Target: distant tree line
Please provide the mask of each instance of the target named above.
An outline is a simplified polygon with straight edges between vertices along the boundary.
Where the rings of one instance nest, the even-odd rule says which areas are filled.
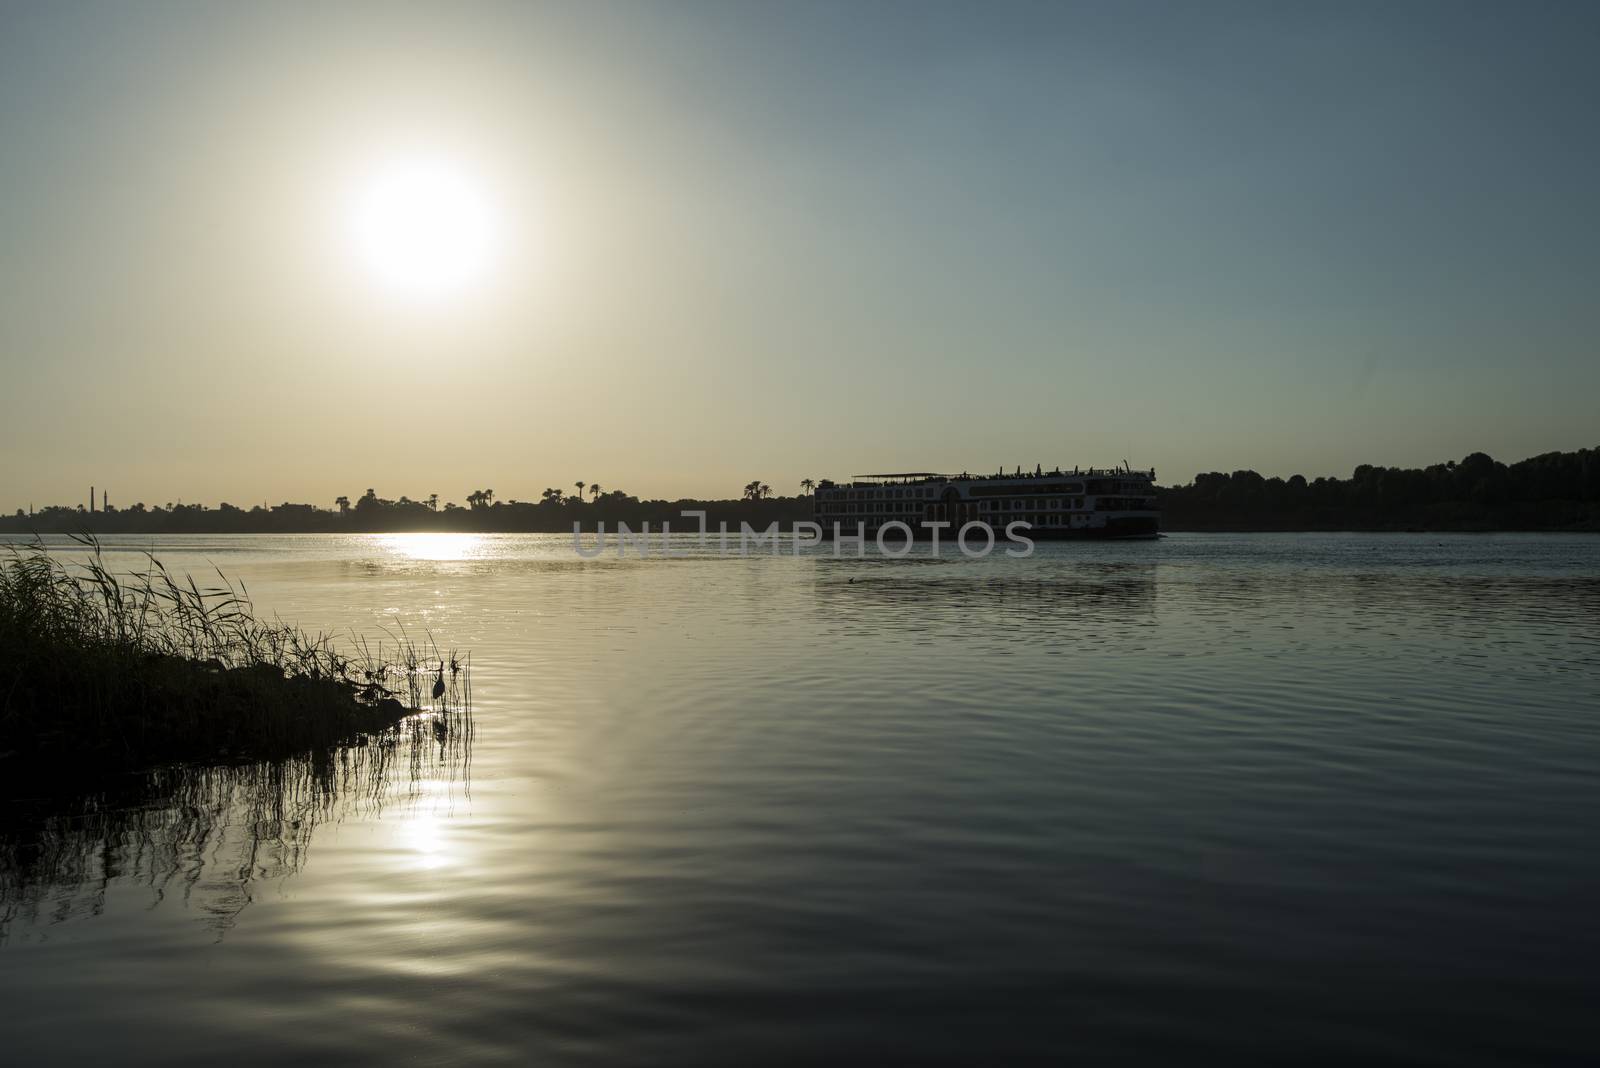
[[[1479,451],[1459,460],[1417,469],[1358,466],[1349,479],[1319,477],[1309,481],[1300,475],[1266,478],[1252,470],[1201,474],[1189,485],[1160,489],[1159,498],[1164,530],[1600,530],[1600,448],[1573,452],[1551,452],[1507,465]]]
[[[664,522],[681,531],[695,529],[698,524],[679,515],[683,510],[705,510],[711,531],[722,521],[737,531],[740,521],[761,527],[775,521],[785,525],[811,517],[809,496],[776,497],[768,484],[757,479],[746,485],[739,500],[644,500],[619,490],[606,491],[598,484],[575,481],[576,494],[552,487],[544,489],[538,501],[500,500],[492,488],[476,489],[465,495],[466,506],[441,501],[437,494],[388,500],[369,487],[361,497],[337,496],[331,509],[295,503],[241,507],[225,502],[214,508],[198,504],[135,505],[128,507],[49,506],[30,514],[22,509],[0,520],[0,532],[19,533],[329,533],[425,531],[472,532],[569,532],[575,522],[592,532],[601,521],[612,531],[620,521],[637,530],[647,521],[658,532]],[[815,484],[807,478],[806,490]]]
[[[1164,530],[1600,530],[1600,448],[1568,453],[1552,452],[1507,465],[1481,453],[1423,469],[1358,466],[1350,478],[1265,477],[1252,470],[1200,474],[1191,484],[1157,489]],[[548,486],[537,501],[500,500],[493,489],[475,489],[465,495],[466,507],[437,496],[382,498],[371,488],[354,500],[340,495],[329,508],[289,503],[256,506],[173,504],[88,510],[83,506],[55,506],[0,518],[0,533],[335,533],[421,531],[484,532],[569,532],[575,522],[592,532],[601,521],[609,531],[624,522],[636,531],[646,522],[657,532],[665,522],[677,530],[693,529],[682,510],[704,510],[711,530],[724,521],[734,530],[742,521],[758,527],[810,519],[814,480],[807,478],[796,496],[775,496],[770,485],[758,479],[745,484],[738,499],[644,499],[582,480],[574,482],[575,493]]]

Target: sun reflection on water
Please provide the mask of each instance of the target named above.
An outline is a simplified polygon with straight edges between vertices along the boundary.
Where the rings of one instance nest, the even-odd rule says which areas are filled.
[[[434,780],[423,784],[412,805],[400,818],[393,828],[393,846],[400,854],[408,856],[419,868],[431,870],[459,862],[459,842],[453,840],[451,822],[454,815],[456,797],[449,781]]]
[[[444,828],[444,821],[432,813],[419,813],[407,819],[400,827],[398,833],[399,845],[415,854],[418,865],[428,869],[440,868],[450,860]]]
[[[482,535],[470,533],[419,532],[382,535],[379,543],[389,552],[408,559],[443,561],[473,559],[484,555],[484,539]]]

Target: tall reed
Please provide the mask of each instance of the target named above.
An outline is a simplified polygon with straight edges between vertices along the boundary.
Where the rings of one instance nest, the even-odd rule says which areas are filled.
[[[470,702],[469,660],[453,650],[440,651],[429,635],[417,643],[402,631],[374,641],[357,635],[340,641],[256,614],[244,586],[217,572],[215,584],[173,574],[150,553],[139,572],[118,576],[107,567],[98,541],[86,536],[74,539],[87,553],[82,561],[67,561],[36,544],[0,550],[0,774],[34,760],[128,767],[197,760],[234,761],[279,756],[382,729],[414,711],[432,710],[438,731],[449,731]],[[434,698],[435,682],[445,683],[443,696]]]

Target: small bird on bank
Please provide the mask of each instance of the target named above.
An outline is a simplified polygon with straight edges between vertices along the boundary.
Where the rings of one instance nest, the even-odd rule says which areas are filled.
[[[432,696],[435,700],[442,699],[446,691],[444,679],[444,662],[441,660],[438,674],[432,689]]]

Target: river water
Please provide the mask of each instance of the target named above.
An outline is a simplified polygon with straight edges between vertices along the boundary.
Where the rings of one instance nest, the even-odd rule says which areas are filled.
[[[1173,535],[1153,543],[1040,545],[1032,557],[841,559],[822,554],[579,559],[569,538],[535,535],[264,536],[107,539],[113,563],[151,547],[175,570],[220,570],[245,583],[258,608],[317,631],[429,633],[472,654],[473,735],[442,745],[422,734],[308,763],[183,773],[139,796],[32,802],[0,866],[0,1062],[803,1064],[830,1059],[965,1063],[1380,1062],[1450,1065],[1593,1061],[1600,952],[1600,538],[1589,536]]]

